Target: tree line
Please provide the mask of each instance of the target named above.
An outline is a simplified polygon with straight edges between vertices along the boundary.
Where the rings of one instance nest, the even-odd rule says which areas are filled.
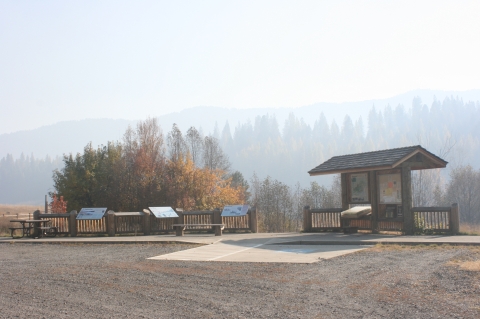
[[[307,124],[304,119],[296,117],[293,112],[284,123],[278,123],[275,117],[270,115],[257,116],[252,122],[239,123],[232,129],[229,122],[225,123],[223,129],[216,127],[213,132],[213,136],[219,139],[222,147],[232,160],[232,165],[246,176],[252,176],[254,172],[261,178],[271,176],[291,186],[298,182],[306,188],[313,179],[306,173],[314,167],[334,156],[415,145],[420,145],[437,155],[444,155],[444,150],[454,145],[447,159],[450,163],[449,167],[469,164],[476,168],[480,168],[480,135],[477,130],[480,125],[480,102],[465,102],[459,98],[450,97],[442,101],[436,100],[429,106],[422,103],[420,98],[415,98],[412,102],[412,107],[407,109],[402,105],[379,108],[372,106],[366,118],[352,119],[347,113],[341,123],[330,121],[321,113],[311,115],[317,118],[312,126]]]
[[[33,157],[35,155],[26,156],[23,153],[19,158],[15,159],[10,155],[0,159],[0,203],[11,204],[19,203],[28,204],[37,204],[42,201],[48,190],[52,190],[52,171],[62,166],[62,161],[61,157],[51,158],[49,155],[42,159]]]
[[[441,101],[435,100],[431,106],[424,105],[419,98],[414,99],[409,110],[401,105],[379,109],[372,107],[364,125],[363,118],[353,119],[346,115],[340,126],[334,121],[329,122],[321,113],[312,127],[292,113],[282,128],[273,116],[259,116],[252,122],[240,123],[232,130],[227,122],[222,130],[216,127],[211,135],[204,136],[200,129],[190,128],[184,135],[175,125],[165,137],[157,125],[158,132],[152,134],[146,127],[128,130],[121,143],[111,142],[97,149],[89,144],[81,155],[69,155],[67,161],[44,160],[27,157],[15,160],[10,155],[0,160],[1,201],[10,203],[12,198],[25,198],[30,195],[37,202],[51,186],[51,172],[56,166],[62,173],[62,166],[79,169],[84,165],[96,167],[93,185],[99,180],[106,181],[107,189],[118,189],[109,196],[101,187],[83,190],[83,197],[91,202],[99,198],[105,198],[112,202],[123,192],[129,192],[131,198],[122,200],[121,209],[132,209],[140,204],[136,201],[149,202],[153,199],[172,197],[173,205],[189,207],[206,207],[211,204],[197,204],[207,201],[199,188],[182,189],[177,172],[183,168],[187,180],[201,180],[199,168],[205,173],[217,172],[217,183],[225,183],[230,177],[230,187],[234,189],[243,188],[243,200],[253,205],[261,206],[273,216],[284,206],[278,216],[289,222],[274,226],[268,221],[276,218],[265,217],[265,229],[293,229],[301,216],[301,208],[307,204],[313,207],[336,201],[325,197],[315,205],[308,203],[304,192],[315,193],[315,189],[322,188],[323,194],[335,194],[334,185],[321,185],[320,180],[308,176],[307,171],[333,156],[419,144],[450,162],[446,170],[434,170],[416,171],[412,173],[413,200],[415,206],[449,205],[454,202],[460,203],[462,221],[478,222],[480,211],[473,195],[471,199],[463,199],[457,191],[464,178],[471,191],[478,190],[478,170],[480,166],[480,135],[477,129],[480,125],[480,104],[451,97]],[[283,194],[284,200],[280,202],[280,196],[274,194]],[[151,142],[156,135],[157,144]],[[35,185],[42,190],[33,191]],[[192,194],[185,197],[182,192]],[[242,176],[249,177],[248,183]],[[174,163],[180,167],[174,169]],[[469,174],[459,174],[465,171]]]
[[[67,210],[85,207],[107,207],[116,211],[140,211],[150,206],[170,206],[187,210],[200,210],[211,209],[229,204],[245,203],[245,188],[242,182],[238,182],[239,174],[229,174],[229,164],[216,139],[209,137],[202,137],[195,128],[190,128],[185,137],[175,124],[167,135],[166,142],[156,119],[152,118],[138,123],[136,129],[128,128],[124,135],[122,142],[110,142],[106,145],[95,148],[89,143],[82,154],[63,156],[64,167],[53,172],[54,190],[68,202]]]

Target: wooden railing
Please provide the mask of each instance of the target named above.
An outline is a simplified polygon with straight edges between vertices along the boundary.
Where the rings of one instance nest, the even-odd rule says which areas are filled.
[[[304,209],[304,232],[323,230],[340,230],[342,226],[340,217],[342,209],[343,208],[310,209],[307,205]]]
[[[106,234],[107,232],[106,218],[104,216],[102,219],[96,220],[76,220],[76,230],[78,234]]]
[[[103,218],[96,220],[77,220],[77,211],[63,214],[42,214],[38,211],[33,212],[33,219],[50,219],[50,225],[57,228],[58,234],[69,235],[73,237],[80,235],[105,235],[114,236],[118,234],[140,234],[147,235],[174,232],[173,224],[217,224],[221,223],[225,224],[225,230],[229,231],[236,230],[248,230],[252,232],[257,232],[257,218],[256,209],[252,208],[248,212],[246,216],[232,217],[222,217],[219,209],[212,211],[194,211],[184,212],[181,210],[177,210],[178,218],[157,218],[147,210],[140,212],[118,212],[108,211]],[[192,226],[188,230],[211,230],[212,226]]]
[[[458,204],[453,204],[452,206],[446,207],[416,207],[412,208],[412,212],[414,224],[414,231],[417,233],[443,233],[458,234],[459,230],[459,219]]]
[[[377,222],[377,230],[380,231],[388,231],[403,232],[404,230],[404,222],[400,221],[395,221],[381,220]]]
[[[225,230],[250,230],[252,229],[251,225],[252,219],[252,213],[248,213],[247,215],[235,217],[222,217],[222,221],[221,223],[225,225]]]
[[[411,209],[415,233],[438,233],[459,234],[459,211],[457,203],[449,207],[415,207]],[[341,219],[342,208],[333,208],[311,209],[307,206],[304,209],[304,232],[333,230],[338,231],[347,226],[351,227],[355,227],[361,230],[373,230],[371,215],[353,219]],[[375,231],[395,231],[404,232],[406,221],[392,220],[377,220]]]

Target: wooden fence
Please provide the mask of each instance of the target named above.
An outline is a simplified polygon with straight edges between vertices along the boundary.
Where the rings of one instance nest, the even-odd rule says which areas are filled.
[[[65,214],[43,214],[38,211],[33,212],[33,219],[50,219],[50,225],[56,227],[59,235],[69,235],[73,237],[80,235],[103,235],[114,236],[118,234],[143,235],[173,233],[174,229],[173,224],[225,224],[225,231],[244,231],[257,232],[257,212],[255,208],[248,210],[247,216],[229,217],[222,217],[219,209],[212,211],[187,211],[177,210],[178,218],[157,218],[147,210],[140,212],[118,212],[108,211],[103,218],[96,220],[82,220],[76,219],[77,215],[77,211],[73,211]],[[198,231],[202,230],[213,231],[212,226],[194,226],[186,228],[187,230]]]
[[[453,204],[452,206],[446,207],[416,207],[412,208],[412,212],[414,220],[414,231],[417,233],[442,233],[459,234],[459,213],[458,204]]]
[[[449,207],[415,207],[411,210],[413,218],[414,232],[418,234],[429,233],[434,233],[459,234],[459,215],[458,204],[453,204]],[[355,219],[345,219],[341,218],[342,208],[333,208],[311,209],[306,205],[303,212],[304,220],[303,226],[304,232],[323,231],[339,231],[346,227],[355,227],[361,230],[368,230],[373,231],[373,223],[371,215]],[[377,220],[377,225],[375,231],[404,231],[404,221]]]

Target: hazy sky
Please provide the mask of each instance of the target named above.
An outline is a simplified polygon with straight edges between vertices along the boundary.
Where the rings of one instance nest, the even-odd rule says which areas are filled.
[[[467,90],[480,88],[480,1],[318,1],[224,1],[16,1],[2,0],[0,4],[0,134],[54,123],[61,120],[92,118],[113,118],[142,119],[200,105],[240,108],[259,107],[295,107],[321,102],[357,101],[390,97],[414,89]]]

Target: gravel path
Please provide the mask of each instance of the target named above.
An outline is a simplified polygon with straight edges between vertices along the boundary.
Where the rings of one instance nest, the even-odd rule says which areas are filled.
[[[457,264],[464,260],[480,260],[480,248],[427,248],[376,248],[312,264],[286,264],[169,261],[146,260],[149,257],[195,247],[190,245],[118,245],[82,245],[22,244],[0,244],[0,318],[480,318],[480,272],[462,270]]]

